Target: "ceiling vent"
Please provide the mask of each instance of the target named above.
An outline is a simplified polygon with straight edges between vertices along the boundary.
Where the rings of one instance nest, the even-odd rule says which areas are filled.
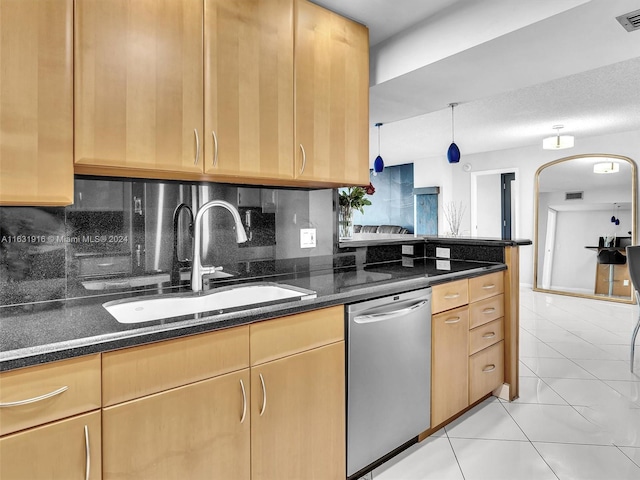
[[[583,192],[581,191],[579,192],[566,192],[565,195],[565,200],[582,200],[583,198]]]
[[[640,30],[640,10],[638,10],[616,17],[618,21],[627,31],[631,32],[636,30]]]

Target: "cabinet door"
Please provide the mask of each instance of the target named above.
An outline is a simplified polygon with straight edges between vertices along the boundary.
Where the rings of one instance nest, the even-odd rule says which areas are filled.
[[[202,0],[176,0],[157,2],[146,0],[78,0],[76,4],[75,71],[75,164],[155,170],[202,172],[203,76]]]
[[[252,432],[251,436],[252,454],[251,468],[252,480],[305,479],[329,480],[344,479],[346,470],[345,457],[345,416],[344,353],[345,343],[341,341],[333,344],[260,365],[251,369],[252,397]]]
[[[431,425],[435,427],[468,406],[468,372],[469,312],[467,306],[432,316],[432,396]]]
[[[368,32],[367,28],[304,0],[297,0],[296,7],[295,49],[296,167],[295,174],[300,183],[324,182],[339,185],[353,184],[362,185],[369,183],[368,155],[369,151],[369,115],[368,111],[369,97]]]
[[[43,479],[52,480],[87,479],[96,480],[101,479],[101,434],[100,411],[81,415],[0,438],[0,478],[8,480],[25,479]]]
[[[0,47],[0,205],[67,205],[73,202],[73,149],[72,52],[73,0],[42,1],[38,0],[0,0],[0,29],[2,40]]]
[[[250,413],[248,402],[250,397],[249,370],[244,370],[214,378],[103,409],[103,476],[107,479],[154,480],[168,478],[202,479],[207,478],[248,480],[250,476]]]
[[[205,171],[214,175],[251,178],[293,179],[293,0],[205,0]]]

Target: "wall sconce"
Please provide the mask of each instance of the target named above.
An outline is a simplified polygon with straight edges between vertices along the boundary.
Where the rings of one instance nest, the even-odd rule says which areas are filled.
[[[447,156],[448,162],[452,164],[454,163],[458,163],[460,159],[461,155],[460,151],[454,140],[454,109],[459,103],[452,103],[448,105],[451,107],[452,123],[452,142],[449,147],[447,152]]]
[[[373,168],[373,175],[377,177],[377,174],[382,172],[384,168],[384,162],[380,154],[380,127],[384,124],[380,123],[376,123],[375,126],[377,127],[378,131],[378,155],[374,161]]]
[[[574,137],[569,135],[560,135],[560,130],[565,127],[562,125],[554,125],[552,128],[556,130],[556,136],[548,137],[543,139],[543,149],[549,150],[553,150],[570,148],[574,147]]]

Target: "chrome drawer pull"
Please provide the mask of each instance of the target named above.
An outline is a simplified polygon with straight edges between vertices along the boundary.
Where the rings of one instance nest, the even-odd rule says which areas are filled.
[[[104,268],[114,266],[114,262],[110,262],[112,263],[100,263],[96,265],[99,267]]]
[[[55,396],[63,393],[68,390],[69,386],[65,386],[56,390],[40,396],[18,401],[12,402],[0,403],[0,408],[20,406],[38,402]]]
[[[488,308],[487,308],[482,311],[483,314],[490,314],[495,312],[496,310],[496,308],[492,307]]]
[[[91,465],[90,456],[89,430],[87,425],[84,426],[85,442],[85,452],[86,456],[85,475],[85,480],[89,480],[90,476]]]
[[[266,389],[264,379],[262,374],[259,374],[260,379],[262,387],[263,395],[263,399],[262,406],[261,410],[259,414],[261,416],[263,415],[266,409],[267,397],[266,393]]]
[[[302,144],[300,144],[300,148],[302,153],[302,160],[303,158],[302,166],[300,170],[299,175],[302,175],[305,169],[306,165],[306,153],[304,148]]]
[[[200,144],[199,137],[197,129],[194,129],[194,132],[196,144],[196,153],[194,161],[194,165],[198,165],[199,161],[200,151]]]
[[[453,324],[458,323],[461,321],[461,317],[453,317],[444,321],[445,324]]]
[[[485,285],[481,287],[484,289],[492,289],[496,287],[496,284],[488,284],[490,285]]]
[[[246,393],[242,378],[241,380],[240,378],[240,383],[242,392],[243,402],[243,411],[240,422],[241,424],[244,422],[246,415],[247,402],[246,399]]]
[[[213,163],[213,167],[216,167],[218,162],[218,142],[217,137],[215,131],[212,130],[212,135],[214,142],[214,152]]]
[[[496,365],[494,364],[489,365],[485,366],[482,370],[483,373],[488,373],[493,371],[496,369]]]
[[[482,338],[492,338],[496,336],[495,332],[490,332],[483,335]]]
[[[456,293],[454,294],[448,294],[444,296],[444,299],[454,299],[460,297],[460,293]]]

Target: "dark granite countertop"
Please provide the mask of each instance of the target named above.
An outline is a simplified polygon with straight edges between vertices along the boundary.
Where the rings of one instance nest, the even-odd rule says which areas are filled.
[[[411,244],[423,243],[434,244],[470,245],[479,246],[522,246],[531,245],[532,241],[528,239],[521,239],[505,240],[498,238],[434,236],[406,234],[382,234],[374,233],[368,234],[354,234],[353,240],[342,240],[338,243],[340,248],[360,247],[376,245]]]
[[[0,371],[13,369],[88,354],[101,352],[245,324],[325,307],[344,304],[420,288],[460,278],[471,277],[507,268],[501,263],[455,260],[445,261],[428,258],[404,257],[400,260],[365,264],[351,264],[338,256],[276,261],[253,261],[225,267],[234,276],[212,282],[212,288],[254,281],[263,281],[287,284],[315,291],[316,299],[288,301],[234,311],[210,312],[136,324],[120,324],[101,305],[107,301],[135,296],[188,291],[186,286],[172,287],[162,279],[139,288],[119,281],[111,284],[106,280],[101,291],[91,291],[91,296],[80,296],[80,291],[85,291],[79,284],[76,288],[78,296],[61,300],[24,305],[7,306],[0,309]]]

